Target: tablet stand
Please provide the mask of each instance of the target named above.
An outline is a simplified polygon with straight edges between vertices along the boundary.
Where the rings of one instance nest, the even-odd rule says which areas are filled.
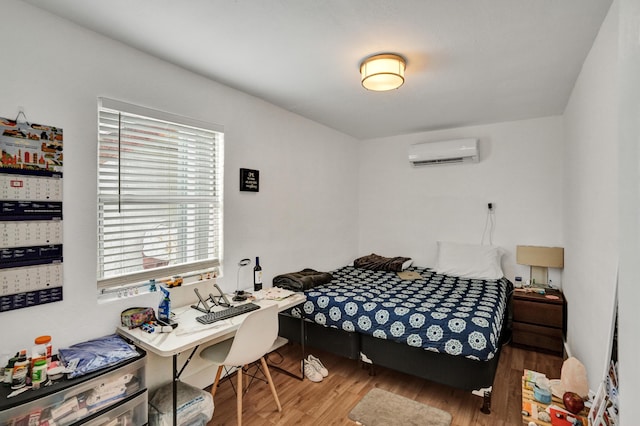
[[[191,308],[193,308],[197,310],[206,314],[210,313],[210,308],[206,301],[201,295],[197,288],[194,288],[194,291],[197,296],[199,300],[197,304],[195,305],[191,305]],[[215,304],[213,300],[211,301]],[[202,307],[200,306],[202,303]]]
[[[217,284],[218,283],[213,284],[219,294],[217,297],[210,293],[209,298],[214,305],[225,307],[231,307],[231,304]]]

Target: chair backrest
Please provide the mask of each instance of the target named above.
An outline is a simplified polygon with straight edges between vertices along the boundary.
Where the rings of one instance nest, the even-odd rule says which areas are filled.
[[[249,313],[240,326],[235,335],[232,345],[223,365],[234,366],[239,366],[251,363],[259,359],[266,354],[276,340],[278,333],[278,312],[277,305],[274,304]]]

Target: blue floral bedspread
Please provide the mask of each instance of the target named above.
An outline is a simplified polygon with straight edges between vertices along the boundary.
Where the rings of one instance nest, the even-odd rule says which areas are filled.
[[[509,295],[513,288],[511,282],[505,278],[494,280],[469,279],[440,275],[426,268],[412,267],[407,270],[418,272],[422,278],[411,280],[403,280],[394,272],[364,270],[348,266],[330,272],[334,278],[330,283],[305,291],[307,301],[291,309],[288,313],[299,318],[302,313],[305,318],[319,324],[352,332],[357,332],[395,341],[436,352],[462,356],[476,360],[488,360],[494,357],[497,350]]]

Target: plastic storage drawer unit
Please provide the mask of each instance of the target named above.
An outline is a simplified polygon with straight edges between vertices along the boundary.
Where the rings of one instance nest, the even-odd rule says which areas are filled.
[[[143,425],[147,423],[148,415],[148,403],[147,392],[145,391],[144,393],[116,407],[111,409],[107,412],[102,414],[98,417],[88,421],[84,424],[87,426],[116,425],[133,425],[131,426]]]
[[[139,397],[144,399],[144,422],[135,424],[146,424],[147,396],[145,374],[146,352],[138,350],[139,356],[116,365],[73,379],[56,381],[50,386],[44,386],[37,390],[29,390],[9,399],[5,398],[11,390],[7,388],[0,389],[0,426],[19,424],[40,424],[48,420],[59,426],[63,426],[75,423],[80,424],[103,418],[114,418],[110,410],[126,405],[130,401],[139,401]],[[131,407],[135,415],[135,407]],[[90,424],[102,424],[91,422]]]

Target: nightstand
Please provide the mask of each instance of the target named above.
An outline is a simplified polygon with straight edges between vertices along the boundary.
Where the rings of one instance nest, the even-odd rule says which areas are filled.
[[[514,291],[513,302],[512,343],[517,346],[563,355],[563,343],[566,330],[566,300],[560,291],[547,289],[544,295],[533,292]],[[546,297],[554,295],[558,299]]]

